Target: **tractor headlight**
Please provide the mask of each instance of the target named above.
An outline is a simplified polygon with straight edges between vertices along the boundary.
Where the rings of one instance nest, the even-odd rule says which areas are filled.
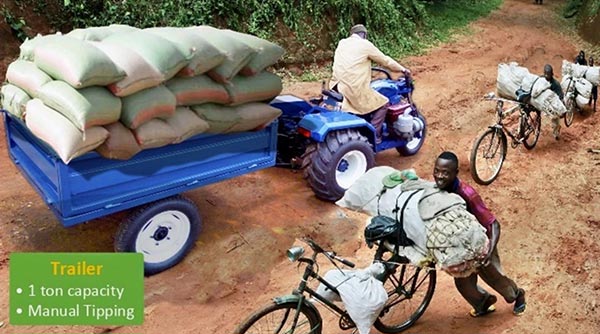
[[[301,246],[295,246],[287,250],[287,256],[290,261],[293,262],[297,261],[304,253],[305,251],[303,247]]]

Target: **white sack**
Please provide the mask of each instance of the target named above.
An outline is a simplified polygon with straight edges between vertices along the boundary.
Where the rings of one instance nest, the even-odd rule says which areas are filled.
[[[532,98],[538,97],[542,92],[550,88],[551,84],[544,78],[538,75],[528,74],[523,79],[521,83],[521,88],[527,91],[531,91]]]
[[[576,98],[576,102],[577,106],[581,109],[583,109],[589,106],[589,98],[586,98],[580,95],[579,94]]]
[[[385,271],[383,264],[379,263],[375,263],[367,268],[359,270],[340,270],[336,269],[328,271],[324,276],[325,280],[338,289],[340,296],[349,315],[356,325],[360,334],[369,334],[371,327],[376,320],[388,299],[387,293],[381,281],[378,280],[373,276],[381,274]],[[321,283],[316,291],[324,294],[328,300],[338,301],[337,295],[328,289]]]
[[[559,117],[567,111],[565,106],[556,93],[549,89],[543,92],[537,97],[531,99],[530,104],[534,106],[538,110],[542,112],[551,117]]]
[[[592,83],[584,78],[579,78],[575,83],[575,87],[579,95],[583,96],[584,98],[589,99],[591,95],[591,91],[593,87]]]
[[[575,78],[584,78],[594,85],[600,85],[600,67],[596,66],[592,67],[583,65],[579,65],[568,61],[563,59],[562,70],[562,75],[564,76],[569,75]]]

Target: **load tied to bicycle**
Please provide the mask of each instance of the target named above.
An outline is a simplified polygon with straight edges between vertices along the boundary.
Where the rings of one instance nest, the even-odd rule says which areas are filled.
[[[552,126],[552,135],[557,142],[560,138],[561,122],[568,128],[573,123],[575,111],[583,115],[585,109],[590,109],[589,115],[595,111],[596,86],[600,83],[600,68],[576,64],[563,59],[562,68],[562,79],[560,83],[554,76],[552,65],[546,64],[543,69],[543,76],[530,73],[528,69],[515,62],[499,64],[496,86],[498,95],[490,93],[483,98],[496,102],[495,114],[497,120],[474,140],[470,158],[470,172],[476,183],[489,186],[498,176],[506,157],[509,138],[511,147],[516,148],[521,144],[529,151],[536,146],[540,135],[542,114],[548,117]],[[517,114],[518,118],[515,125],[515,118],[510,116]]]
[[[458,288],[473,308],[469,314],[476,317],[492,312],[496,297],[488,293],[470,297],[466,292],[468,288],[479,289],[468,282],[482,270],[491,273],[500,271],[495,248],[499,228],[495,220],[484,227],[477,217],[467,210],[467,199],[449,189],[457,180],[452,172],[459,164],[453,152],[443,152],[436,162],[433,182],[419,178],[414,170],[399,170],[386,166],[373,167],[356,181],[336,204],[341,207],[369,215],[364,233],[365,250],[372,253],[372,260],[361,269],[353,269],[355,264],[310,237],[304,237],[287,250],[287,258],[303,268],[299,280],[290,293],[272,298],[270,303],[255,311],[239,324],[234,334],[285,333],[329,333],[330,322],[323,321],[322,312],[330,312],[337,317],[337,326],[343,330],[353,330],[353,333],[368,334],[373,326],[381,333],[399,333],[414,325],[425,312],[434,294],[438,268],[454,277]],[[525,311],[524,293],[502,276],[490,282],[514,289],[512,298],[501,292],[507,301],[515,304],[515,314]]]

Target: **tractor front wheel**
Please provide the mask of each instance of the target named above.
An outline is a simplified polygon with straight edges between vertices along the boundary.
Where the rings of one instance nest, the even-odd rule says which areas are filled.
[[[310,144],[303,155],[302,164],[305,178],[318,198],[328,201],[336,201],[340,199],[348,188],[361,176],[375,164],[374,152],[366,137],[353,129],[330,132],[324,142]]]

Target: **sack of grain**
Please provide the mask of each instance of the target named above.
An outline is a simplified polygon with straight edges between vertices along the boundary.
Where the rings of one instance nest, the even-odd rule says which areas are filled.
[[[269,101],[278,95],[282,90],[282,80],[278,75],[265,71],[251,77],[239,76],[232,78],[230,83],[224,85],[229,95],[230,105],[234,106],[250,102]]]
[[[235,106],[235,111],[240,118],[239,122],[226,132],[240,132],[256,130],[265,127],[276,119],[282,114],[281,110],[264,103],[247,103],[236,107]]]
[[[26,108],[27,102],[32,99],[25,91],[14,85],[10,84],[4,84],[0,90],[0,107],[20,119],[24,119]]]
[[[576,97],[576,102],[577,106],[581,109],[585,109],[585,108],[589,107],[589,98],[584,97],[584,96],[579,95],[577,96]]]
[[[163,80],[163,75],[136,52],[129,48],[113,44],[96,42],[90,42],[96,47],[102,51],[120,68],[125,72],[125,77],[117,82],[108,85],[108,87],[113,94],[120,97],[131,95],[145,89],[159,85]]]
[[[101,126],[96,126],[86,130],[85,134],[78,129],[66,118],[56,111],[44,105],[42,101],[38,99],[32,99],[27,103],[26,110],[26,125],[32,133],[52,148],[64,163],[67,164],[73,159],[93,150],[104,142],[107,138],[109,133],[106,129]]]
[[[230,130],[241,121],[241,117],[238,113],[235,107],[225,106],[212,103],[208,103],[204,104],[191,106],[191,108],[198,116],[209,124],[209,129],[205,132],[216,134],[231,132]]]
[[[106,26],[93,27],[81,28],[75,29],[65,35],[67,36],[75,38],[82,40],[93,41],[101,41],[110,36],[114,34],[121,34],[125,33],[140,30],[137,28],[126,25],[118,24],[113,24]]]
[[[37,67],[33,62],[22,60],[17,60],[8,65],[6,76],[8,82],[24,90],[30,97],[38,97],[38,92],[44,84],[53,81],[51,77]]]
[[[203,37],[219,50],[225,57],[221,64],[207,72],[212,79],[220,83],[226,83],[239,73],[242,68],[248,64],[251,58],[256,52],[248,45],[230,36],[221,30],[208,26],[188,27],[192,32]]]
[[[228,35],[244,43],[252,48],[256,53],[252,55],[248,63],[239,71],[240,75],[249,76],[255,75],[261,72],[269,66],[273,65],[284,55],[284,49],[276,44],[253,35],[241,33],[236,31],[228,30],[222,30]]]
[[[133,50],[142,57],[145,61],[156,69],[163,77],[163,81],[170,79],[178,72],[187,65],[193,54],[191,49],[184,52],[173,43],[166,39],[157,35],[146,31],[141,30],[120,34],[114,34],[105,38],[102,42]]]
[[[60,38],[53,39],[49,42],[37,45],[34,50],[34,62],[39,68],[55,79],[64,81],[76,88],[82,88],[95,85],[104,86],[117,82],[125,77],[125,72],[113,63],[111,59],[103,52],[90,43],[86,41],[79,40],[71,37],[64,36]]]
[[[166,119],[174,114],[176,106],[176,99],[172,92],[163,85],[160,85],[155,87],[149,88],[128,96],[122,98],[122,107],[120,121],[130,129],[135,129],[141,125],[155,118],[161,118]]]
[[[206,121],[202,119],[192,110],[186,107],[178,107],[174,115],[166,120],[166,121],[173,129],[177,136],[173,143],[179,143],[193,136],[207,131],[210,126]]]
[[[169,80],[165,83],[166,87],[175,95],[178,106],[187,106],[208,103],[227,104],[231,101],[228,92],[223,85],[216,82],[204,75],[200,75],[198,76],[186,78],[182,77],[176,77]]]
[[[160,147],[171,144],[177,139],[177,135],[174,129],[166,122],[160,119],[153,119],[141,125],[133,131],[135,137],[142,150],[147,149]]]
[[[100,155],[108,159],[126,160],[131,158],[142,150],[137,141],[132,131],[126,127],[120,122],[115,122],[104,127],[110,134],[103,144],[97,147],[96,150]]]
[[[83,131],[95,126],[102,125],[106,125],[118,121],[121,113],[121,100],[104,87],[98,86],[93,86],[80,89],[76,89],[62,81],[50,81],[40,89],[38,98],[43,101],[45,105],[59,112],[73,123],[79,130]]]
[[[60,40],[64,36],[59,32],[55,34],[45,35],[39,34],[31,39],[27,38],[20,46],[20,52],[19,59],[33,62],[35,57],[34,52],[35,47],[41,44],[47,43],[51,43],[56,40]]]
[[[565,77],[564,75],[561,81],[561,87],[562,91],[566,94],[570,92],[574,92],[575,90],[575,79],[573,79],[570,75],[566,75]]]
[[[225,58],[225,55],[205,38],[199,34],[194,33],[192,30],[186,28],[164,27],[147,28],[144,30],[162,37],[173,43],[182,51],[192,50],[192,56],[189,60],[188,64],[177,73],[178,76],[189,77],[200,75],[205,73],[221,64]]]

